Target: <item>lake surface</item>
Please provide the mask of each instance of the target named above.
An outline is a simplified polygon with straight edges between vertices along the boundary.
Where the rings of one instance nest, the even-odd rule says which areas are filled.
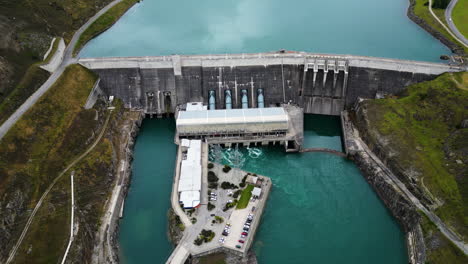
[[[285,154],[282,148],[241,148],[242,162],[236,161],[245,170],[272,177],[273,188],[253,247],[257,255],[260,264],[307,263],[365,263],[400,264],[407,263],[407,255],[404,235],[396,222],[351,161],[326,153]],[[171,252],[172,248],[167,238],[167,211],[170,205],[169,200],[176,153],[173,142],[174,130],[174,121],[166,119],[145,119],[136,142],[132,184],[125,206],[124,218],[121,223],[120,241],[123,264],[146,263],[164,263]],[[339,118],[313,115],[305,115],[305,142],[311,147],[326,147],[341,151],[341,143]],[[222,162],[232,165],[230,158],[234,149],[224,149]]]
[[[451,53],[445,46],[406,17],[409,0],[291,0],[287,1],[275,0],[173,0],[169,1],[155,0],[144,0],[128,11],[115,25],[85,46],[79,56],[84,57],[138,56],[186,54],[244,53],[276,51],[282,49],[320,53],[348,54],[430,61],[439,61],[439,55]]]

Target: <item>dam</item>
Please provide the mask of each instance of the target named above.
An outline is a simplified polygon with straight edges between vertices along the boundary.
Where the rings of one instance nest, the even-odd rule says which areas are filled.
[[[182,140],[194,140],[201,143],[202,163],[199,177],[191,178],[182,173],[183,163],[190,154],[178,151],[171,201],[173,209],[188,229],[180,243],[168,258],[166,263],[182,263],[191,256],[199,257],[215,252],[224,252],[245,258],[250,247],[257,248],[250,239],[245,247],[228,240],[228,246],[223,246],[224,240],[219,231],[213,234],[221,245],[210,243],[205,247],[193,246],[196,236],[211,225],[205,219],[210,219],[206,207],[213,192],[206,180],[208,145],[223,145],[229,150],[231,146],[252,148],[280,144],[286,152],[301,152],[301,157],[313,155],[304,152],[327,152],[325,159],[330,159],[329,154],[337,155],[339,163],[347,151],[346,147],[341,149],[302,148],[304,137],[304,114],[318,114],[328,116],[340,116],[344,110],[352,107],[359,98],[379,98],[400,93],[408,85],[434,79],[439,73],[463,71],[464,66],[424,62],[345,55],[328,55],[286,51],[282,50],[277,52],[250,54],[242,54],[139,57],[91,58],[78,59],[80,64],[98,74],[99,79],[89,97],[120,98],[126,107],[140,111],[151,116],[175,115],[177,126],[174,142],[180,146]],[[203,179],[196,183],[196,190],[178,190],[194,179]],[[179,210],[182,203],[184,209],[196,210],[194,214],[203,220],[197,222],[191,214]],[[237,221],[232,221],[233,229],[241,230]],[[239,218],[217,211],[227,219]],[[272,187],[276,188],[278,183],[272,178]],[[255,173],[262,172],[261,168],[255,168]],[[229,162],[217,163],[218,167]],[[398,259],[403,259],[405,255],[398,255]],[[264,211],[259,210],[259,219]],[[392,240],[401,240],[400,235]],[[262,202],[262,209],[266,202],[265,198]],[[226,191],[219,191],[221,197]],[[305,181],[306,173],[301,176]],[[277,173],[270,171],[273,176]]]
[[[271,107],[286,103],[291,103],[302,107],[305,114],[318,114],[338,116],[345,108],[353,105],[357,98],[381,98],[388,94],[397,94],[410,84],[432,79],[444,72],[463,71],[465,67],[445,64],[347,55],[329,55],[300,52],[291,52],[282,50],[278,52],[249,54],[197,55],[184,56],[180,55],[144,57],[85,58],[79,59],[79,63],[97,73],[100,78],[98,90],[104,94],[122,99],[126,107],[143,110],[146,114],[159,115],[175,112],[177,106],[192,102],[201,102],[207,105],[211,105],[213,109]],[[258,101],[261,94],[262,102]]]

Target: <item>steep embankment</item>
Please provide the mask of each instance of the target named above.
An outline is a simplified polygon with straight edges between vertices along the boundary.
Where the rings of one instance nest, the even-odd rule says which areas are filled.
[[[0,5],[0,119],[0,124],[30,95],[48,78],[49,73],[39,68],[36,63],[40,62],[50,45],[52,38],[56,36],[63,36],[66,42],[70,40],[74,31],[80,27],[89,18],[112,0],[79,0],[75,1],[41,0],[30,1],[26,0],[1,0]]]
[[[405,94],[398,98],[396,97],[377,100],[367,100],[360,103],[355,114],[355,121],[366,142],[405,184],[413,194],[417,196],[427,207],[431,209],[449,226],[463,237],[468,238],[468,164],[468,124],[461,125],[468,117],[468,73],[445,74],[432,81],[420,83],[409,87]],[[433,227],[429,223],[425,218],[422,224],[428,250],[428,260],[432,263],[461,263],[467,259]],[[453,260],[450,262],[442,262],[443,258]]]
[[[93,109],[86,110],[82,108],[97,78],[92,72],[78,65],[71,65],[50,89],[14,126],[0,142],[0,262],[4,263],[12,247],[25,225],[31,211],[44,191],[63,169],[91,145],[101,130],[107,115],[106,106],[100,103]],[[75,177],[76,217],[81,224],[81,235],[76,240],[75,246],[81,248],[79,258],[87,262],[94,246],[93,240],[102,208],[114,176],[114,159],[116,155],[114,138],[120,135],[117,126],[123,109],[119,106],[112,114],[108,131],[93,151],[72,169],[76,171]],[[69,173],[59,180],[44,201],[36,215],[15,257],[15,263],[26,263],[33,258],[35,263],[56,263],[62,256],[67,243],[70,230],[70,186]]]

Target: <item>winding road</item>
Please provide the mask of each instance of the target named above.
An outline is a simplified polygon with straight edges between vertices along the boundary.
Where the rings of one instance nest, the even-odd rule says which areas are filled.
[[[115,5],[123,0],[115,0],[107,5],[92,17],[81,27],[76,31],[71,40],[69,44],[66,48],[64,53],[64,57],[60,65],[52,74],[43,85],[22,104],[0,127],[0,141],[9,130],[39,99],[43,95],[47,92],[50,88],[58,79],[62,74],[67,66],[74,63],[77,63],[77,59],[73,57],[73,51],[76,44],[82,33],[95,21],[103,14]]]
[[[468,48],[468,42],[464,42],[467,40],[465,38],[465,41],[459,38],[438,18],[435,14],[432,9],[432,0],[429,0],[429,10],[431,14],[438,23],[440,23],[443,28],[464,47]],[[458,1],[456,0],[452,0],[451,2]],[[446,17],[447,19],[447,15],[445,15]]]
[[[445,10],[445,18],[448,25],[451,30],[459,39],[463,41],[465,45],[468,45],[468,39],[461,33],[453,22],[452,15],[453,9],[457,3],[459,1],[457,0],[451,0],[449,4]]]

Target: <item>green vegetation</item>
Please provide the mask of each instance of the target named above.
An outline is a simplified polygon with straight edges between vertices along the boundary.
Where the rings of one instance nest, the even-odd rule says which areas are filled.
[[[221,188],[224,189],[236,189],[239,187],[234,184],[229,182],[224,181],[224,182],[221,183]]]
[[[225,257],[226,259],[226,255],[223,253],[217,253],[215,254],[204,256],[199,259],[199,263],[202,264],[226,264]]]
[[[208,181],[211,182],[218,182],[219,179],[213,171],[209,171],[208,174]]]
[[[454,23],[459,31],[467,38],[468,38],[468,1],[466,0],[459,0],[455,6],[452,13],[452,18]]]
[[[242,190],[241,196],[238,203],[236,208],[238,209],[242,209],[246,208],[249,202],[252,195],[252,191],[254,188],[254,186],[249,184],[244,190]]]
[[[448,5],[450,1],[451,0],[433,0],[432,3],[432,7],[434,8],[445,9]]]
[[[103,32],[109,28],[130,8],[136,3],[140,0],[124,0],[111,8],[107,12],[102,15],[85,30],[82,34],[77,42],[73,52],[74,52],[75,56],[87,42],[96,36]]]
[[[195,224],[197,221],[198,220],[194,217],[192,217],[191,220],[192,224]]]
[[[224,165],[223,170],[222,168],[223,172],[228,173],[231,169],[232,168],[228,165]]]
[[[216,206],[210,202],[208,202],[207,207],[208,211],[212,211]]]
[[[235,190],[237,191],[233,193],[233,198],[238,198],[238,197],[241,193],[243,191],[239,190]],[[241,187],[243,187],[242,185]]]
[[[194,240],[194,244],[196,245],[200,245],[204,243],[203,242],[207,243],[211,241],[214,238],[215,234],[212,230],[207,230],[203,229],[200,233],[198,237]]]
[[[9,116],[15,112],[17,108],[23,104],[48,78],[51,75],[46,71],[40,68],[37,63],[30,66],[27,70],[23,77],[18,84],[14,89],[7,97],[0,101],[0,124],[7,120]]]
[[[89,1],[79,0],[75,1],[67,0],[60,1],[56,0],[18,0],[16,1],[2,1],[0,11],[1,22],[0,31],[1,40],[0,55],[0,122],[5,121],[5,116],[9,116],[30,95],[47,79],[49,73],[36,67],[42,60],[45,53],[50,46],[51,39],[55,36],[63,36],[66,42],[70,40],[75,30],[79,28],[87,19],[112,0],[101,0]]]
[[[214,168],[214,164],[212,163],[208,163],[207,167],[209,168],[207,169],[213,169]]]
[[[404,97],[368,101],[363,103],[369,123],[367,129],[377,131],[369,134],[371,144],[378,142],[391,142],[391,146],[387,146],[385,152],[394,154],[388,157],[387,162],[412,177],[411,184],[416,183],[423,194],[439,205],[435,212],[445,222],[463,236],[468,237],[468,180],[466,176],[468,172],[468,157],[467,153],[468,145],[468,128],[460,128],[461,122],[468,117],[468,73],[447,73],[432,81],[416,84],[409,87]]]
[[[21,192],[22,199],[17,206],[24,211],[32,208],[53,179],[73,160],[86,150],[99,129],[100,123],[95,120],[96,109],[83,110],[82,106],[85,102],[97,78],[93,73],[78,65],[70,65],[50,89],[10,130],[0,142],[0,195],[8,201],[14,200],[15,193]],[[57,261],[69,235],[69,177],[63,177],[57,184],[44,202],[35,219],[17,255],[18,261],[26,257],[34,257],[38,263],[52,263]],[[104,140],[103,146],[98,146],[96,150],[101,151],[94,159],[89,161],[91,171],[84,177],[92,177],[94,172],[103,169],[108,169],[110,164],[104,153],[109,154],[107,146]],[[14,223],[23,223],[11,226],[11,230],[16,238],[22,228],[28,214],[24,214],[15,216]],[[79,163],[76,168],[77,176],[81,174],[81,169],[84,163]],[[1,205],[0,211],[4,212],[6,203]],[[98,156],[103,163],[102,167],[96,159]],[[11,239],[8,248],[17,240]],[[29,247],[35,248],[32,252],[28,253]],[[49,243],[42,243],[45,239]],[[87,178],[88,183],[93,182]],[[78,193],[77,200],[81,197]]]
[[[425,235],[425,242],[427,249],[426,264],[443,264],[447,263],[454,264],[461,264],[468,263],[468,257],[440,232],[434,224],[423,214],[422,215],[421,225],[423,232]]]
[[[465,54],[467,54],[468,52],[468,48],[463,47],[459,42],[452,37],[432,15],[429,11],[428,4],[428,0],[414,0],[415,4],[413,9],[416,16],[422,19],[429,25],[436,30],[442,34],[448,39],[459,46],[460,46],[460,48],[464,50]],[[438,9],[433,9],[434,13],[438,13]],[[441,20],[445,22],[445,19]]]
[[[215,221],[218,223],[223,223],[224,222],[224,218],[220,216],[215,216]]]
[[[223,211],[226,211],[230,209],[231,208],[235,207],[237,205],[238,201],[239,200],[235,199],[230,203],[226,203],[225,208],[224,206]]]

